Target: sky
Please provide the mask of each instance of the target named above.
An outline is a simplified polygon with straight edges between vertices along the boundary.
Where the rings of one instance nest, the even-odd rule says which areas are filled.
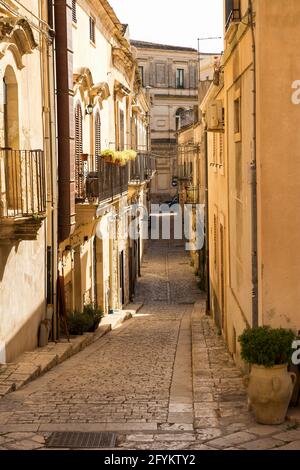
[[[120,21],[129,24],[131,39],[148,41],[179,46],[184,46],[197,48],[197,39],[202,38],[223,36],[223,0],[109,0],[109,1]],[[223,39],[219,40],[201,40],[199,49],[203,52],[221,52],[223,49]]]

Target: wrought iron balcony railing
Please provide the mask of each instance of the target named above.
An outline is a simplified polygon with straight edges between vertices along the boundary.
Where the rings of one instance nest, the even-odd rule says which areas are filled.
[[[77,203],[81,203],[94,200],[98,202],[105,200],[112,199],[126,192],[129,184],[140,184],[150,180],[153,176],[156,170],[156,159],[147,153],[138,153],[136,159],[128,162],[125,166],[121,166],[107,162],[101,156],[84,154],[81,155],[80,162],[76,164],[75,172],[76,190],[76,199]]]
[[[177,174],[178,179],[183,180],[189,180],[192,178],[193,174],[193,168],[191,163],[190,162],[186,162],[186,163],[178,165]]]
[[[41,150],[17,150],[9,148],[2,148],[0,151],[0,217],[5,218],[10,218],[40,216],[46,212],[46,192],[44,152]]]
[[[129,171],[128,166],[119,166],[105,161],[101,156],[93,155],[83,154],[80,163],[76,165],[75,171],[76,189],[76,198],[77,202],[84,202],[87,200],[97,200],[97,202],[115,198],[128,190]]]
[[[199,188],[195,186],[190,186],[186,187],[186,203],[189,204],[195,204],[199,203]]]
[[[151,180],[155,173],[156,169],[156,159],[146,152],[139,152],[135,160],[129,162],[129,184],[140,184],[145,182]]]

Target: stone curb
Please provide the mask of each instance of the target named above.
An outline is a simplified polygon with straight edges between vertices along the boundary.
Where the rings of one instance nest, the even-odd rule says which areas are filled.
[[[18,362],[13,364],[0,365],[0,399],[7,394],[19,389],[28,383],[34,380],[64,361],[78,353],[99,339],[131,318],[142,308],[143,304],[130,304],[127,309],[121,312],[116,319],[112,317],[108,319],[106,324],[100,326],[95,333],[86,333],[81,336],[77,336],[70,339],[70,343],[66,340],[56,343],[50,343],[46,346],[30,352],[26,352],[21,355]]]

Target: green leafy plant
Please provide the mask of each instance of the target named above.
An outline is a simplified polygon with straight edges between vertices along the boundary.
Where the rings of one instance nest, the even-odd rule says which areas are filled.
[[[81,335],[86,332],[87,332],[92,328],[93,324],[93,318],[89,315],[86,313],[75,311],[68,316],[67,323],[68,329],[70,334],[75,335]]]
[[[67,321],[68,327],[70,334],[75,335],[81,335],[86,332],[93,332],[97,329],[100,322],[103,317],[103,311],[95,304],[91,303],[84,306],[83,311],[81,312],[75,311],[70,314]]]
[[[91,320],[91,326],[89,330],[87,330],[92,332],[96,330],[104,315],[103,311],[95,304],[91,303],[92,304],[85,305],[83,311],[83,315],[87,315]]]
[[[268,326],[261,326],[263,327],[247,328],[239,338],[239,341],[241,345],[241,357],[247,362],[251,364],[261,365],[267,367],[271,367],[277,365],[290,363],[293,351],[292,346],[295,336],[292,330],[280,328],[274,329]]]

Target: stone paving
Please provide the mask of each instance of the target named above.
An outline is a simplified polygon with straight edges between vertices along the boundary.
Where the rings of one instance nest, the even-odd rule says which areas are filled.
[[[130,320],[42,376],[0,400],[0,449],[45,449],[45,440],[52,431],[101,431],[110,430],[118,433],[118,449],[192,450],[289,449],[300,449],[300,429],[292,423],[276,426],[258,426],[247,408],[246,395],[241,374],[235,366],[210,318],[205,315],[205,301],[198,287],[189,259],[180,242],[154,241],[149,247],[142,269],[142,277],[139,283],[135,301],[144,304],[143,308]]]

